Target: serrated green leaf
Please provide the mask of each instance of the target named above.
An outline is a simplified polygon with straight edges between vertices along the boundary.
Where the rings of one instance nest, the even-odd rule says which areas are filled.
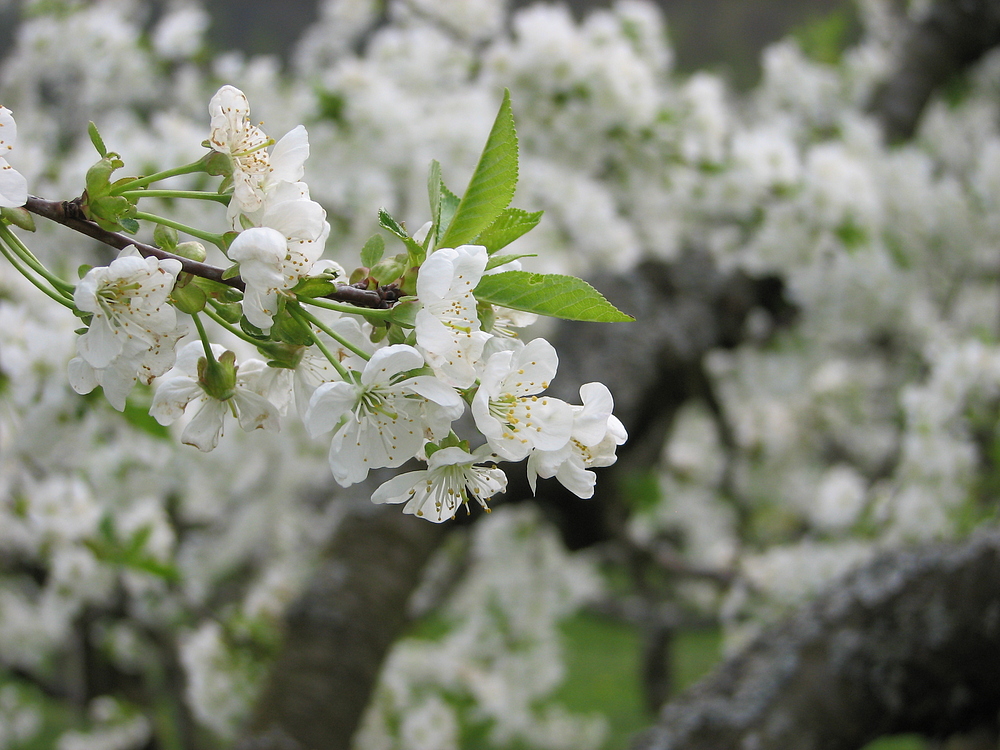
[[[102,158],[106,157],[108,152],[105,143],[100,135],[96,125],[92,120],[88,124],[88,133],[92,142],[92,143]]]
[[[440,216],[441,194],[441,189],[443,185],[440,163],[436,160],[432,160],[429,170],[428,177],[428,193],[432,220],[434,221],[435,227],[440,228],[439,221]]]
[[[443,237],[446,233],[452,222],[459,205],[461,199],[447,188],[442,181],[440,188],[440,194],[441,202],[438,220],[438,238]],[[437,240],[434,247],[438,247]]]
[[[565,319],[595,322],[627,322],[635,319],[612,306],[597,290],[584,281],[574,277],[555,274],[542,274],[519,271],[510,271],[484,276],[474,291],[476,298],[481,301],[523,311]]]
[[[382,257],[384,252],[385,244],[384,238],[379,234],[375,234],[366,241],[361,251],[360,257],[362,266],[371,267],[378,263]]]
[[[506,254],[502,255],[497,255],[490,257],[486,266],[485,270],[489,271],[512,261],[527,257],[537,257],[537,254]]]
[[[518,176],[518,154],[517,137],[511,108],[509,91],[505,90],[503,101],[481,156],[459,205],[440,242],[441,247],[455,247],[470,242],[498,218],[513,198]]]
[[[380,208],[378,213],[380,225],[385,229],[393,234],[402,240],[407,249],[410,264],[417,266],[421,264],[426,256],[426,252],[422,246],[410,237],[406,231],[384,208]]]
[[[529,212],[515,208],[507,208],[496,220],[477,237],[476,244],[485,246],[488,253],[492,254],[505,247],[538,225],[543,211]]]

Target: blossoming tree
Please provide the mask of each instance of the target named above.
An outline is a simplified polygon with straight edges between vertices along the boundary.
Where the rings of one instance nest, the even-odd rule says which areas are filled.
[[[292,77],[271,60],[205,53],[206,13],[181,4],[152,19],[143,3],[55,4],[24,19],[0,70],[0,245],[8,259],[0,276],[0,713],[4,744],[60,736],[60,747],[213,747],[232,742],[335,746],[298,712],[313,697],[359,747],[457,747],[470,730],[497,746],[600,748],[607,724],[546,701],[565,675],[557,623],[587,601],[626,618],[637,611],[607,595],[592,559],[567,552],[550,523],[525,504],[480,513],[492,495],[543,496],[564,537],[635,574],[649,654],[663,653],[688,615],[718,624],[733,648],[844,573],[906,543],[958,538],[991,517],[995,484],[997,179],[996,60],[987,56],[952,102],[931,104],[913,141],[888,149],[865,106],[891,70],[897,19],[887,3],[861,3],[867,37],[835,63],[817,63],[788,41],[765,53],[761,85],[737,98],[715,74],[677,75],[660,14],[646,2],[623,2],[578,22],[561,6],[534,6],[505,19],[502,2],[445,2],[330,0],[292,54]],[[616,309],[569,273],[588,276],[638,323],[563,323],[541,337],[523,333],[533,316],[616,320]],[[412,613],[432,608],[446,623],[439,641],[404,640],[388,651]],[[445,187],[444,175],[469,177],[461,196]],[[604,468],[626,479],[594,482]]]

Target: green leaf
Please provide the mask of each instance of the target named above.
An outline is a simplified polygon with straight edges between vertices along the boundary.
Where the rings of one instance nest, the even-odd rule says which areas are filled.
[[[361,251],[361,264],[366,267],[373,267],[382,257],[384,252],[385,244],[384,238],[380,234],[375,234],[366,241]]]
[[[519,271],[509,271],[484,276],[474,291],[476,298],[481,301],[523,311],[565,319],[595,322],[627,322],[635,319],[620,311],[612,305],[596,290],[584,281],[574,277],[555,274],[542,274]]]
[[[470,242],[498,218],[513,198],[518,176],[518,152],[517,139],[511,107],[509,91],[505,90],[503,101],[481,156],[454,216],[440,242],[441,247],[455,247]]]
[[[428,179],[428,187],[433,225],[428,240],[432,250],[437,248],[439,239],[447,230],[460,203],[460,199],[446,187],[442,178],[440,165],[436,160],[431,163]]]
[[[437,237],[440,238],[446,233],[452,222],[456,212],[460,204],[460,198],[450,191],[442,182],[440,189],[440,194],[441,202],[438,220],[438,228]],[[435,241],[435,248],[439,246]]]
[[[490,257],[486,266],[485,270],[490,270],[519,259],[527,257],[537,257],[537,254],[506,254],[502,255],[497,255]]]
[[[406,231],[384,208],[380,208],[378,213],[380,225],[402,240],[407,249],[410,264],[417,266],[421,264],[426,256],[426,252],[422,246],[410,237]]]
[[[515,208],[507,208],[493,223],[480,234],[476,240],[476,244],[485,246],[488,253],[492,254],[508,245],[538,225],[543,211],[529,212]]]
[[[429,170],[428,179],[428,193],[432,220],[434,221],[435,233],[439,233],[440,226],[439,222],[441,202],[441,191],[443,184],[440,163],[436,160],[432,160]]]
[[[88,133],[95,148],[103,159],[108,153],[105,143],[100,135],[96,125],[92,120],[88,124]]]

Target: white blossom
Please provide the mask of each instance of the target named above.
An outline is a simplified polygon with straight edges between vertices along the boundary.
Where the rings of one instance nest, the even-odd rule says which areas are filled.
[[[301,356],[293,372],[293,388],[295,404],[301,419],[306,414],[312,394],[323,383],[340,379],[339,374],[334,366],[316,346],[302,347]],[[360,323],[357,318],[345,316],[326,322],[327,327],[357,349],[370,354],[375,350],[369,338],[371,326],[366,322]],[[319,332],[318,339],[337,360],[341,364],[350,370],[364,370],[365,361],[362,357],[324,332]]]
[[[334,430],[329,455],[329,463],[335,479],[345,487],[365,479],[370,468],[397,467],[416,455],[425,441],[446,435],[453,420],[458,418],[464,409],[464,403],[454,390],[432,376],[410,374],[424,365],[423,357],[415,348],[404,345],[392,345],[376,351],[355,382],[337,381],[321,384],[313,393],[304,421],[308,431],[315,436]]]
[[[98,369],[108,367],[124,350],[128,341],[138,339],[151,348],[157,345],[162,337],[173,335],[177,327],[176,312],[167,300],[182,266],[179,260],[169,259],[143,258],[134,246],[128,246],[109,266],[92,268],[77,285],[73,300],[79,310],[93,315],[89,328],[77,341],[78,353],[92,367]]]
[[[291,288],[310,272],[319,259],[330,231],[325,211],[318,203],[310,200],[289,199],[276,203],[264,211],[261,226],[247,229],[239,234],[229,248],[229,256],[240,265],[240,275],[246,283],[243,302],[243,311],[249,321],[266,333],[270,330],[277,309],[279,293]]]
[[[406,503],[402,512],[416,515],[438,523],[453,518],[462,505],[467,505],[470,497],[488,510],[487,499],[506,488],[507,478],[503,471],[494,465],[477,465],[497,458],[488,445],[482,445],[472,453],[455,446],[441,448],[430,455],[427,469],[401,474],[381,485],[371,497],[374,503]]]
[[[183,430],[180,441],[207,453],[216,447],[223,430],[226,413],[236,416],[243,430],[249,432],[255,429],[279,430],[279,416],[277,407],[258,391],[259,381],[268,369],[264,361],[252,359],[244,361],[238,367],[234,386],[223,400],[209,394],[199,376],[199,360],[205,357],[202,341],[192,341],[180,349],[174,369],[163,376],[154,395],[150,413],[161,425],[168,425],[180,418],[192,401],[197,405],[193,417]],[[222,346],[213,345],[212,349],[217,360],[223,352]]]
[[[490,334],[481,331],[473,291],[481,279],[488,260],[486,248],[481,246],[464,245],[457,248],[442,248],[430,255],[421,266],[417,278],[417,295],[422,305],[416,316],[415,328],[417,343],[435,373],[445,382],[457,388],[468,388],[477,378],[476,366]]]
[[[4,106],[0,106],[0,207],[16,207],[23,206],[27,199],[27,183],[25,177],[8,164],[5,157],[13,150],[17,137],[17,127],[11,111]]]
[[[612,465],[616,460],[615,450],[627,439],[627,432],[619,419],[612,414],[613,398],[608,388],[603,383],[593,382],[582,385],[580,391],[583,406],[573,406],[573,424],[570,439],[564,446],[555,451],[535,450],[528,456],[527,473],[529,484],[534,492],[537,477],[548,478],[555,477],[562,485],[581,498],[593,497],[596,476],[591,468]]]
[[[100,386],[109,403],[119,411],[124,411],[126,400],[136,382],[140,381],[147,385],[172,367],[175,360],[175,349],[178,340],[188,332],[186,328],[179,327],[170,333],[156,336],[154,343],[150,345],[138,338],[126,339],[122,350],[104,368],[95,368],[79,355],[68,362],[67,371],[70,385],[77,393],[86,394]]]
[[[524,458],[534,449],[553,451],[563,448],[570,439],[573,422],[573,413],[570,405],[556,398],[537,396],[548,387],[556,372],[558,360],[555,350],[547,340],[538,337],[517,351],[501,351],[492,355],[486,364],[479,388],[473,400],[472,411],[477,426],[495,452],[504,459],[517,461]]]
[[[308,135],[304,127],[299,125],[284,136],[270,153],[266,150],[272,141],[260,128],[250,122],[250,105],[244,93],[231,85],[224,85],[213,97],[208,108],[211,118],[211,132],[209,143],[214,150],[229,156],[232,162],[234,191],[228,214],[235,228],[239,228],[238,214],[256,212],[261,208],[268,192],[282,182],[297,183],[304,173],[304,163],[309,153]]]

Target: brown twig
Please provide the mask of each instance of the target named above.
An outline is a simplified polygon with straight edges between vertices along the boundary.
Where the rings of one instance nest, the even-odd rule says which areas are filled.
[[[24,208],[34,214],[50,220],[120,250],[133,245],[145,257],[179,260],[184,272],[244,291],[246,284],[240,276],[224,277],[225,269],[179,256],[152,245],[146,244],[124,234],[104,229],[85,217],[78,203],[71,201],[49,201],[33,196],[29,196]],[[371,290],[349,285],[340,285],[336,292],[326,295],[326,299],[366,308],[386,309],[389,305],[393,295],[383,293],[379,290]]]
[[[60,224],[119,250],[133,245],[144,257],[155,257],[161,259],[175,259],[181,262],[183,271],[199,277],[215,281],[245,291],[245,282],[239,277],[223,278],[224,269],[173,254],[155,246],[146,244],[120,233],[106,230],[84,217],[81,209],[77,203],[67,202],[48,201],[33,196],[29,196],[24,208],[30,212]]]

